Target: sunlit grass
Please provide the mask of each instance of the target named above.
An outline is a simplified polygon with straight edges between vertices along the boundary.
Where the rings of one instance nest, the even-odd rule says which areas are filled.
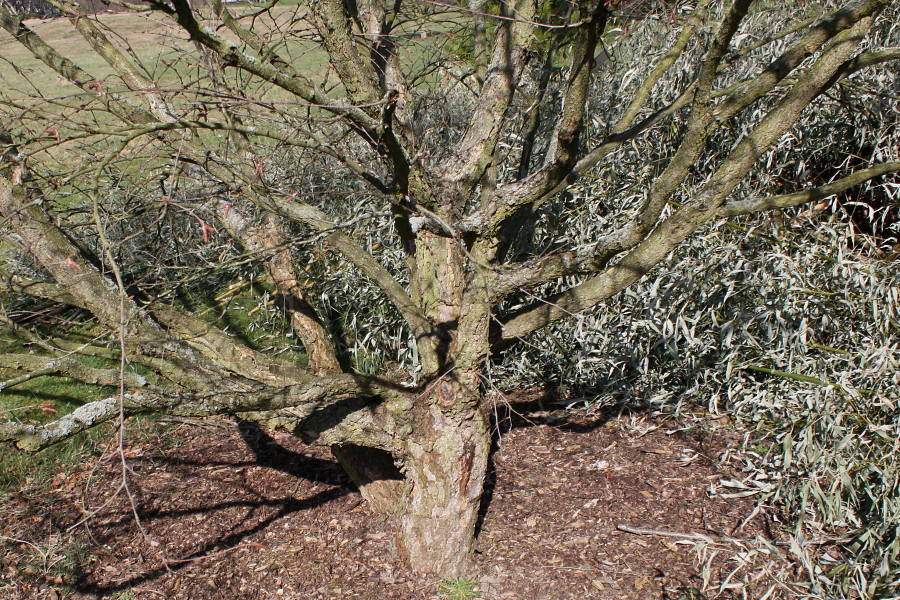
[[[115,392],[113,387],[87,385],[65,377],[41,376],[3,389],[0,393],[0,419],[37,425],[49,422],[88,402],[98,399]],[[28,484],[40,487],[51,480],[55,473],[73,468],[94,452],[99,444],[109,433],[109,428],[99,428],[81,434],[36,454],[29,454],[11,449],[0,450],[0,496],[30,480]],[[4,351],[26,351],[21,345],[13,340],[4,340]],[[102,360],[88,357],[87,361],[93,366],[101,366]],[[9,373],[0,372],[0,380],[9,381]]]
[[[186,60],[196,53],[185,32],[158,14],[101,13],[92,18],[112,42],[136,64],[161,90],[184,88],[196,75],[204,75],[209,66]],[[86,95],[63,79],[4,31],[0,31],[0,72],[9,97],[46,100]],[[95,77],[107,91],[123,91],[127,89],[114,70],[88,43],[66,18],[30,20],[25,24],[58,52]],[[311,40],[305,39],[305,23],[298,17],[296,7],[276,7],[267,15],[254,20],[255,28],[267,34],[285,33],[287,42],[277,48],[297,70],[312,76],[321,76],[327,72],[327,61],[323,52]],[[219,34],[229,38],[233,37],[219,30]]]

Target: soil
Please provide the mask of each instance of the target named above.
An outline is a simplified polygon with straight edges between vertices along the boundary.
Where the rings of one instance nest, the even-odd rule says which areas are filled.
[[[182,424],[160,441],[137,440],[125,451],[130,495],[122,488],[121,456],[114,454],[39,495],[23,490],[6,503],[0,541],[0,578],[17,598],[247,599],[345,599],[411,600],[449,598],[519,599],[681,599],[759,597],[769,590],[778,598],[781,588],[737,562],[749,546],[725,538],[770,538],[778,532],[776,519],[747,498],[721,498],[710,494],[711,486],[737,473],[719,458],[744,437],[731,427],[698,427],[667,417],[638,412],[596,413],[547,411],[539,400],[526,398],[499,409],[499,432],[478,541],[480,553],[470,578],[477,583],[477,594],[452,596],[451,583],[405,571],[394,550],[392,522],[368,509],[326,449],[307,447],[289,433],[270,431],[233,418]],[[85,556],[67,569],[52,564],[54,556],[69,556],[79,547]],[[9,540],[31,541],[46,554],[43,567],[35,562],[36,548]]]

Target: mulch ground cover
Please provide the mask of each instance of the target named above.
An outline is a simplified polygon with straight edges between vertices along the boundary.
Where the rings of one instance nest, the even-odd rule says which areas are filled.
[[[401,600],[451,598],[453,584],[406,571],[395,555],[392,521],[370,511],[325,449],[307,447],[292,436],[231,418],[181,425],[160,441],[134,440],[126,450],[127,490],[123,485],[121,457],[114,453],[38,494],[25,488],[4,503],[0,535],[0,579],[11,600],[38,598],[85,600],[98,598],[159,599],[345,599]],[[478,544],[480,553],[470,579],[478,582],[472,598],[521,600],[654,598],[678,600],[788,596],[781,585],[752,574],[752,566],[741,565],[742,540],[778,537],[776,516],[755,509],[752,499],[711,496],[711,485],[736,475],[735,465],[719,460],[725,449],[738,443],[743,436],[727,427],[691,428],[674,419],[639,412],[597,413],[549,411],[531,397],[517,403],[498,408],[500,434],[495,448]]]

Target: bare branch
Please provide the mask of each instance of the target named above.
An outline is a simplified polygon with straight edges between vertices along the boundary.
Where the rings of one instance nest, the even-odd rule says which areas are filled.
[[[880,164],[869,168],[858,171],[825,185],[788,194],[773,196],[752,198],[727,202],[721,207],[720,216],[728,218],[761,211],[778,208],[786,208],[824,199],[883,175],[900,172],[900,162],[895,161]]]
[[[566,84],[563,94],[563,103],[560,116],[556,125],[551,145],[543,169],[552,172],[548,177],[557,182],[574,165],[579,147],[580,134],[582,129],[592,71],[595,65],[595,54],[600,37],[606,27],[608,13],[605,2],[600,1],[591,9],[588,2],[583,2],[582,11],[590,10],[590,15],[580,15],[584,22],[576,29],[576,34],[572,44],[572,57]]]
[[[221,0],[210,0],[210,5],[213,9],[214,13],[220,17],[227,28],[239,37],[239,39],[252,48],[262,57],[278,69],[287,72],[295,73],[289,62],[284,59],[270,46],[261,38],[253,32],[243,27],[238,19],[236,19]]]
[[[621,261],[597,275],[561,293],[539,301],[527,307],[502,324],[499,343],[524,336],[557,320],[571,316],[595,305],[624,289],[649,272],[651,268],[666,257],[679,243],[700,226],[700,212],[693,208],[683,208],[661,224],[641,243],[628,253]]]
[[[374,379],[350,375],[322,376],[291,386],[236,393],[180,394],[161,394],[151,395],[139,393],[125,394],[123,399],[125,415],[162,414],[185,417],[199,417],[255,411],[274,411],[290,408],[292,418],[301,420],[332,410],[347,417],[347,411],[341,410],[342,404],[357,396],[382,398],[386,401],[405,404],[406,399],[402,394]],[[45,425],[40,426],[9,422],[0,422],[0,442],[14,442],[20,449],[32,452],[38,451],[119,416],[119,396],[88,403],[75,409],[72,413]],[[352,407],[357,410],[363,407],[353,402]]]
[[[732,87],[729,95],[714,108],[713,115],[721,122],[757,101],[770,91],[805,60],[826,43],[840,33],[864,19],[878,13],[885,7],[889,0],[860,0],[854,4],[840,9],[824,18],[790,48],[756,77]]]
[[[284,242],[285,235],[280,221],[276,216],[269,214],[257,225],[252,225],[238,208],[220,201],[217,206],[217,216],[234,238],[240,241],[249,251],[262,254],[270,276],[284,301],[285,309],[289,316],[293,332],[301,340],[308,355],[310,368],[317,372],[341,372],[334,345],[327,330],[307,299],[299,280],[298,272],[289,247]]]
[[[409,296],[386,269],[371,256],[346,236],[339,233],[331,233],[327,239],[384,290],[409,324],[415,336],[424,345],[421,351],[425,359],[432,354],[428,340],[436,337],[431,325],[414,304]],[[203,164],[216,176],[227,183],[230,178],[226,173],[243,180],[245,194],[251,201],[286,217],[302,221],[320,231],[335,231],[335,227],[326,214],[313,207],[297,202],[274,202],[256,194],[253,187],[252,168],[245,164],[241,164],[241,171],[237,172],[230,166],[206,160],[205,151],[191,143],[186,143],[184,150],[199,164]],[[67,61],[35,35],[31,35],[27,37],[32,41],[32,47],[41,49],[40,56],[44,57],[50,66],[56,65],[63,72],[72,72],[70,80],[87,89],[92,78],[73,64],[66,70]],[[158,123],[147,130],[167,130],[179,128],[180,123]],[[148,112],[135,121],[142,124],[156,119]],[[117,103],[110,103],[114,108]],[[253,132],[247,128],[248,134]],[[295,141],[285,139],[281,141]]]
[[[173,0],[174,9],[164,4],[155,5],[160,10],[170,15],[193,39],[214,52],[229,66],[239,68],[279,87],[308,102],[313,106],[345,118],[355,126],[366,133],[369,139],[373,141],[379,139],[382,133],[382,124],[363,109],[387,103],[385,100],[373,100],[370,106],[356,106],[350,101],[336,101],[329,96],[318,86],[299,74],[285,73],[274,65],[265,63],[245,54],[235,45],[199,23],[186,0]]]
[[[272,385],[293,383],[309,377],[309,371],[282,359],[278,359],[256,351],[238,342],[234,337],[193,315],[170,306],[159,304],[151,307],[152,314],[178,339],[182,340],[200,353],[233,372],[250,380]]]
[[[337,73],[351,100],[358,104],[371,104],[377,101],[379,95],[377,85],[378,77],[371,67],[371,63],[368,57],[364,58],[360,56],[350,25],[350,16],[346,11],[346,3],[342,0],[320,0],[309,3],[311,20],[319,34],[323,45],[330,57],[331,66]]]
[[[38,298],[46,299],[65,304],[87,309],[87,305],[75,295],[53,283],[30,279],[9,271],[5,265],[0,265],[0,288],[9,291],[19,293]]]
[[[164,122],[173,119],[171,108],[155,90],[154,82],[144,76],[126,56],[116,48],[89,17],[82,6],[70,0],[46,0],[51,4],[56,7],[67,16],[74,26],[97,53],[101,57],[120,75],[125,83],[131,90],[140,92],[147,100],[150,106],[150,111],[156,119]]]
[[[455,158],[442,168],[446,178],[462,186],[462,197],[466,197],[468,192],[476,185],[491,161],[507,111],[513,96],[517,74],[521,70],[526,53],[521,25],[511,20],[504,20],[497,27],[484,82],[480,91],[478,101],[468,122],[466,132],[456,146]],[[501,16],[508,16],[510,10],[530,15],[534,4],[523,0],[517,0],[511,7],[505,2],[500,4]]]
[[[89,93],[108,108],[112,114],[128,122],[144,124],[156,121],[156,118],[147,111],[115,93],[106,93],[95,85],[96,79],[73,62],[61,55],[48,45],[36,34],[8,11],[4,6],[0,5],[0,26],[27,48],[40,60],[67,80]]]
[[[596,273],[616,254],[600,241],[573,251],[561,252],[539,257],[521,264],[498,268],[493,271],[491,290],[498,298],[518,290],[568,276]],[[727,218],[777,208],[784,208],[821,200],[883,175],[900,172],[900,162],[888,162],[859,171],[826,185],[789,194],[740,200],[725,203],[722,207],[719,216]]]
[[[0,383],[0,390],[8,388],[39,376],[52,375],[74,379],[87,384],[112,386],[117,384],[119,379],[119,369],[103,369],[92,367],[70,357],[45,357],[26,354],[2,354],[0,358],[0,368],[15,371],[26,371],[25,375]],[[144,377],[130,373],[126,373],[124,385],[129,389],[144,388],[149,384]]]
[[[6,225],[22,239],[27,241],[27,250],[37,262],[49,271],[59,285],[74,297],[74,304],[87,308],[107,327],[115,329],[121,320],[128,324],[130,336],[136,347],[143,347],[145,351],[164,351],[166,358],[158,363],[162,374],[192,389],[207,389],[221,384],[221,369],[205,361],[199,364],[192,349],[170,337],[148,313],[140,309],[133,300],[127,299],[121,307],[117,286],[98,269],[60,230],[38,205],[26,202],[24,190],[21,186],[12,186],[5,177],[0,176],[0,214]]]

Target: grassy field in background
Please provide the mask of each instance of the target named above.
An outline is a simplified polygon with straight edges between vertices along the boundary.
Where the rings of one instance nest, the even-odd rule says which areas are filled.
[[[185,36],[180,36],[174,28],[157,19],[137,15],[108,13],[97,16],[97,20],[100,25],[114,31],[118,45],[124,50],[132,49],[149,75],[160,79],[170,68],[166,66],[177,58],[188,43]],[[81,93],[78,89],[64,80],[48,67],[33,56],[31,52],[4,31],[0,31],[0,76],[4,80],[6,94],[23,98],[43,97],[47,99]],[[66,18],[44,20],[28,20],[25,24],[62,55],[71,60],[101,81],[108,79],[113,75],[113,71],[100,56],[95,53],[81,35]]]
[[[184,32],[160,14],[101,13],[92,17],[118,47],[130,55],[161,88],[182,87],[195,77],[205,75],[205,66],[196,62],[198,53]],[[275,50],[298,71],[329,90],[339,83],[329,74],[327,54],[311,39],[311,27],[303,17],[304,8],[289,0],[259,15],[257,6],[233,4],[229,7],[235,16],[242,17],[242,24],[264,38],[276,42]],[[0,74],[7,96],[22,98],[56,98],[82,93],[62,79],[4,31],[0,31]],[[465,15],[452,13],[434,21],[415,19],[401,23],[395,33],[405,68],[414,76],[429,64],[446,58],[444,44],[463,23]],[[25,23],[55,49],[114,90],[125,89],[109,65],[94,52],[67,18],[29,20]],[[275,101],[290,98],[285,92],[268,90],[258,99]],[[209,23],[221,36],[236,41],[235,37],[216,20]]]
[[[205,65],[196,62],[198,53],[182,31],[160,15],[120,13],[102,13],[93,18],[119,48],[130,56],[159,87],[165,89],[179,89],[207,71]],[[33,56],[30,51],[4,31],[0,31],[0,74],[6,96],[18,99],[52,99],[82,93]],[[277,49],[301,72],[313,77],[327,77],[327,60],[325,54],[310,40],[300,38],[307,32],[307,25],[298,14],[298,6],[279,7],[253,20],[255,31],[274,36],[284,34],[290,41]],[[105,89],[118,91],[125,89],[111,67],[95,52],[66,18],[30,20],[25,23],[62,55],[71,60],[104,84]],[[239,14],[248,11],[248,6],[235,10]],[[262,99],[278,99],[265,95]],[[220,30],[225,37],[232,37]]]

